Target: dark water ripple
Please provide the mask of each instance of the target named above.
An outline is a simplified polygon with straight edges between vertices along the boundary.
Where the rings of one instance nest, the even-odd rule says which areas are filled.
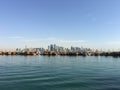
[[[37,56],[28,57],[16,56],[0,56],[0,90],[120,90],[120,58],[104,57],[66,57],[68,56],[63,57],[57,56],[57,57]]]

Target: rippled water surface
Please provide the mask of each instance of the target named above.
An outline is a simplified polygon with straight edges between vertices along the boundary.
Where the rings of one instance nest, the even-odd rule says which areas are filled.
[[[120,58],[104,57],[81,57],[55,56],[52,57],[44,56],[0,56],[0,90],[120,90]]]

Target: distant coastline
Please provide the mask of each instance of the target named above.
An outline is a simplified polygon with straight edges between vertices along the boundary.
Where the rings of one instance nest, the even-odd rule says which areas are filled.
[[[43,53],[42,54],[38,52],[31,52],[27,51],[29,52],[0,52],[0,55],[4,55],[9,56],[9,55],[14,56],[14,55],[27,56],[35,56],[39,55],[46,56],[59,56],[57,55],[62,56],[107,56],[120,57],[120,52],[58,52],[50,51],[46,51]]]
[[[73,47],[71,46],[70,50],[69,48],[65,48],[60,46],[58,46],[55,44],[50,44],[52,45],[48,46],[48,49],[40,48],[29,48],[25,47],[24,49],[20,49],[18,48],[14,51],[0,51],[0,55],[6,55],[6,56],[10,55],[14,55],[29,56],[27,55],[32,56],[40,55],[47,56],[59,56],[57,55],[62,56],[107,56],[120,57],[120,51],[108,51],[96,50],[98,49],[94,50],[93,50],[89,48],[85,48],[81,47],[82,48],[78,47]]]

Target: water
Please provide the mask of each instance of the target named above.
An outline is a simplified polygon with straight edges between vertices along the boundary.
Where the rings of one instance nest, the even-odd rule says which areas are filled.
[[[52,56],[54,57],[43,56],[0,56],[0,90],[120,90],[120,58],[104,57],[78,57],[60,56]]]

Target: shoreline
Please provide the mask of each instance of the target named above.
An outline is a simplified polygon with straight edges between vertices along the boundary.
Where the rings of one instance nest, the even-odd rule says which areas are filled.
[[[6,55],[4,56],[11,56],[9,55],[14,56],[39,56],[37,55],[46,56],[107,56],[105,57],[109,56],[116,57],[120,57],[120,52],[53,52],[49,51],[48,53],[48,51],[43,53],[35,52],[0,52],[0,56]]]

